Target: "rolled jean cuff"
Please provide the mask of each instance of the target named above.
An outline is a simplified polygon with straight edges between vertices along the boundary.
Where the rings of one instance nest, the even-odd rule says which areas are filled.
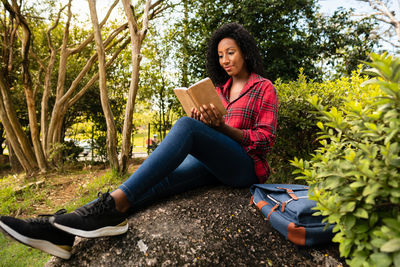
[[[120,190],[122,190],[131,205],[133,204],[135,200],[134,201],[134,197],[132,193],[126,185],[122,184],[119,187]]]

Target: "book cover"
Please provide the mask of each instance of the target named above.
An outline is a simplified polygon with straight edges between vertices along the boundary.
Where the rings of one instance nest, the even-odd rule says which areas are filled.
[[[219,111],[223,115],[227,114],[223,104],[210,78],[206,78],[194,84],[188,88],[179,87],[174,89],[175,94],[183,107],[187,115],[191,117],[191,111],[193,107],[198,108],[204,104],[209,106],[212,103]]]

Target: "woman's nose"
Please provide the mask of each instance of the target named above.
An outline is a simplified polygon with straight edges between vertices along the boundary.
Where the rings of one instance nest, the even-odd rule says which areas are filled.
[[[227,55],[223,55],[222,59],[222,63],[225,64],[229,63],[229,59]]]

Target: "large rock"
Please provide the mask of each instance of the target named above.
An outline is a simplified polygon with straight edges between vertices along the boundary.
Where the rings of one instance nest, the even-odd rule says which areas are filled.
[[[130,228],[127,234],[121,236],[92,239],[77,238],[73,250],[73,256],[68,261],[53,257],[45,266],[333,266],[337,267],[343,265],[338,256],[337,245],[332,244],[324,246],[311,248],[299,247],[287,241],[269,225],[255,206],[249,204],[250,194],[248,189],[233,189],[222,187],[204,188],[189,192],[161,201],[134,215],[128,220]]]

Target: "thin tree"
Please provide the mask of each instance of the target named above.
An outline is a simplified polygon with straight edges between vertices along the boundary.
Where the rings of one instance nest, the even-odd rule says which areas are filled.
[[[389,27],[384,30],[380,33],[376,33],[379,35],[377,37],[386,42],[397,48],[400,48],[400,20],[396,16],[396,12],[394,6],[394,1],[396,0],[391,1],[373,0],[358,0],[364,2],[368,2],[371,7],[375,12],[368,14],[362,14],[362,16],[370,16],[374,17],[379,21],[385,24]],[[397,4],[398,8],[397,13],[400,13],[400,1],[397,0]],[[397,38],[397,42],[393,42],[393,40],[389,40],[394,36],[398,37]],[[388,39],[385,37],[390,37]]]
[[[91,18],[94,31],[94,35],[96,44],[96,48],[98,57],[98,62],[99,82],[101,101],[102,107],[106,121],[107,129],[107,153],[111,168],[119,172],[119,168],[117,152],[117,134],[113,116],[111,108],[109,101],[107,88],[106,77],[106,65],[104,45],[101,35],[101,30],[98,21],[97,13],[96,8],[96,0],[88,0]]]
[[[3,5],[10,16],[2,20],[2,50],[1,59],[3,63],[0,69],[0,118],[6,132],[7,140],[26,173],[31,174],[37,170],[46,171],[53,147],[61,141],[64,119],[68,109],[78,101],[99,78],[99,73],[95,73],[92,77],[88,77],[87,82],[83,84],[85,78],[99,57],[97,53],[90,56],[69,87],[66,87],[67,64],[71,56],[81,52],[93,42],[94,34],[90,34],[81,42],[75,45],[70,44],[70,32],[72,14],[71,9],[71,0],[69,0],[66,6],[61,8],[53,24],[46,32],[48,48],[50,52],[50,56],[36,55],[31,48],[32,41],[29,23],[16,0],[12,0],[11,4],[6,0],[2,0]],[[24,88],[29,117],[29,126],[31,134],[31,141],[27,137],[18,120],[15,107],[11,99],[11,91],[16,78],[20,72],[22,77],[22,83]],[[129,25],[125,23],[114,28],[105,40],[104,45],[106,52],[112,51],[110,58],[104,65],[108,68],[113,63],[120,53],[131,42],[124,32]],[[56,47],[52,33],[59,25],[60,14],[66,9],[67,15],[60,47]],[[35,105],[37,94],[39,88],[43,89],[42,102],[42,109],[38,113]],[[104,19],[100,24],[100,28],[105,24],[118,1],[116,0],[109,9]],[[54,86],[51,82],[51,77],[55,77],[54,68],[58,59],[57,82]],[[21,46],[20,59],[16,60],[15,47],[19,42]],[[53,108],[49,111],[49,98],[51,94],[55,95],[55,102]],[[36,71],[38,79],[34,85],[31,79],[31,71]],[[33,69],[29,63],[32,59],[40,66],[40,70]],[[41,114],[41,125],[40,130],[35,116]],[[21,72],[16,68],[19,68],[18,62],[22,62]],[[46,74],[44,80],[40,78],[42,73]],[[17,34],[20,28],[22,34]]]
[[[129,157],[132,127],[133,112],[138,89],[140,62],[142,57],[140,51],[148,29],[149,21],[169,7],[165,2],[166,1],[158,0],[153,5],[151,0],[146,0],[143,13],[139,21],[135,14],[135,9],[130,0],[121,0],[128,20],[129,29],[131,40],[132,71],[128,97],[125,111],[124,122],[122,133],[121,160],[121,170],[124,174],[127,169],[127,165]]]

